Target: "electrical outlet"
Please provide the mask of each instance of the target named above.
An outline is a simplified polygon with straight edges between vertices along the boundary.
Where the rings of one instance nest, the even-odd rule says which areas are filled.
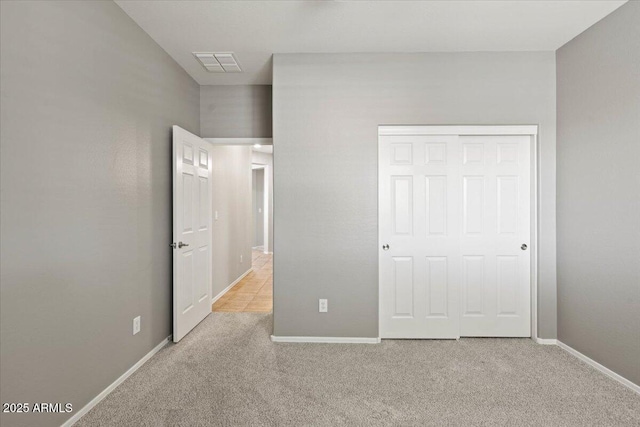
[[[328,312],[328,300],[326,299],[319,299],[319,312]]]
[[[140,332],[141,326],[141,318],[142,317],[138,316],[133,319],[133,335],[134,335]]]

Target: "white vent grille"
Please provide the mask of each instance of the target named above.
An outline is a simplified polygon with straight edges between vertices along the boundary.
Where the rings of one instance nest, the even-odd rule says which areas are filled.
[[[233,53],[229,52],[214,53],[200,52],[193,52],[194,56],[207,71],[213,73],[238,72],[242,71]]]

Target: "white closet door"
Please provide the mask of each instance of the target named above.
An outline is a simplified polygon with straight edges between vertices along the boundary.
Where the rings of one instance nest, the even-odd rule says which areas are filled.
[[[459,221],[455,220],[459,215],[460,182],[459,178],[460,148],[457,136],[384,136],[380,138],[379,201],[380,222],[379,227],[380,238],[379,261],[381,287],[380,316],[380,337],[385,338],[457,338],[459,334],[459,240],[460,232]]]
[[[462,154],[461,239],[462,296],[461,301],[461,336],[510,337],[530,337],[530,145],[528,136],[460,136]]]
[[[461,336],[530,336],[530,161],[529,136],[447,136],[381,136],[379,143],[379,201],[380,337],[385,338],[457,338]]]
[[[210,146],[206,141],[177,126],[173,126],[173,307],[173,341],[178,342],[211,312],[211,280],[212,264],[211,243],[212,239],[211,222],[211,182],[212,160]]]

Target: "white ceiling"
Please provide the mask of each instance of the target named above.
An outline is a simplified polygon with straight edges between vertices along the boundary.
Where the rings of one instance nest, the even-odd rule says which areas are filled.
[[[261,0],[249,1],[138,1],[116,0],[117,4],[162,47],[201,85],[271,84],[271,54],[276,53],[325,52],[415,52],[477,51],[553,51],[626,2],[624,1],[547,1],[541,0],[481,1],[354,1],[350,0],[278,1]],[[191,52],[234,52],[243,72],[235,74],[209,73],[197,62]]]

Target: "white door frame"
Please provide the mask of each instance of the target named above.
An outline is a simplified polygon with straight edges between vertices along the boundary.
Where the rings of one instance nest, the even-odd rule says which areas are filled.
[[[526,135],[530,137],[531,162],[531,245],[531,279],[530,283],[531,293],[531,339],[539,343],[537,322],[538,318],[538,304],[537,300],[538,290],[538,259],[539,237],[538,233],[539,223],[539,181],[538,130],[538,125],[426,125],[422,126],[390,125],[378,126],[378,136],[401,135],[423,136],[428,135],[463,135],[486,136],[509,135]],[[379,306],[378,310],[379,316],[379,331],[381,321],[380,314],[382,310],[382,282],[379,267]],[[380,212],[378,209],[378,225],[381,221]],[[382,245],[379,233],[378,238],[378,246]],[[377,144],[380,145],[380,137]]]
[[[269,236],[269,208],[268,210],[270,196],[269,191],[269,172],[270,174],[269,165],[264,164],[252,163],[252,170],[263,170],[263,239],[263,253],[268,255],[269,251],[269,240],[271,236]]]

